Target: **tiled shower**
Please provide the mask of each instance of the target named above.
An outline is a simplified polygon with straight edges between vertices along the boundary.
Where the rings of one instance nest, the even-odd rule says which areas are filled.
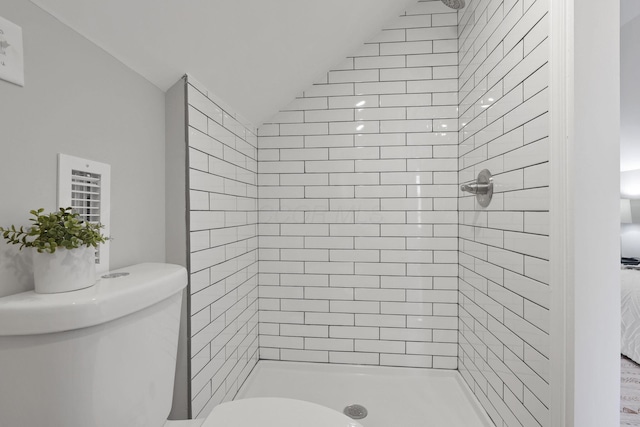
[[[495,176],[496,193],[488,209],[479,209],[472,196],[461,197],[459,201],[459,370],[496,424],[535,426],[549,426],[549,268],[548,219],[549,201],[549,178],[548,19],[548,0],[521,2],[473,2],[460,18],[459,29],[460,120],[459,177],[461,183],[471,180],[483,169],[488,168]]]
[[[457,14],[440,2],[425,2],[395,21],[325,77],[259,129],[260,261],[260,357],[270,359],[455,369],[457,365],[458,185],[457,54]]]
[[[548,325],[549,320],[548,257],[548,0],[475,0],[458,14],[437,1],[421,1],[329,72],[256,131],[194,80],[187,84],[191,292],[190,309],[191,398],[194,416],[233,396],[258,359],[433,368],[458,370],[497,426],[549,426]],[[473,197],[460,192],[459,184],[471,181],[486,167],[494,176],[495,194],[488,208],[480,208]]]
[[[184,112],[187,116],[186,145],[188,167],[189,257],[190,284],[189,313],[190,396],[193,417],[208,413],[219,402],[232,399],[257,362],[258,356],[258,285],[257,140],[256,131],[245,125],[204,88],[192,78],[187,77],[176,84],[177,90],[184,91]]]

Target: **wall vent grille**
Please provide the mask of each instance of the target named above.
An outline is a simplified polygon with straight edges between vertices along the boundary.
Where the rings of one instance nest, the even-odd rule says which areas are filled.
[[[74,212],[80,215],[84,221],[92,223],[101,223],[101,217],[100,213],[101,209],[100,203],[101,197],[101,175],[84,171],[74,170],[71,171],[72,176],[71,205]],[[96,264],[100,264],[101,256],[101,246],[96,251]]]
[[[109,165],[66,155],[60,153],[58,164],[58,207],[72,207],[74,212],[79,214],[83,220],[93,223],[100,223],[104,226],[103,233],[109,237],[109,222],[110,169]],[[98,272],[109,271],[109,242],[99,246],[96,252],[96,266]]]

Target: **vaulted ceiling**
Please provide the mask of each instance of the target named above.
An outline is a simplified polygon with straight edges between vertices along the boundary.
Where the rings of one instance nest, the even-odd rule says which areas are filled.
[[[417,0],[138,0],[31,0],[36,4],[105,50],[163,90],[169,89],[184,73],[189,73],[242,116],[257,126],[274,114],[332,66],[340,62],[363,42],[377,33],[385,23],[396,17]]]

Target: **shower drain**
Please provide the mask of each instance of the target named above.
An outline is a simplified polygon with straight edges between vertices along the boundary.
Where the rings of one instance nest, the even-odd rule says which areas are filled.
[[[356,420],[365,418],[368,414],[368,413],[367,409],[363,406],[358,404],[353,404],[344,408],[344,409],[343,413],[349,417]]]

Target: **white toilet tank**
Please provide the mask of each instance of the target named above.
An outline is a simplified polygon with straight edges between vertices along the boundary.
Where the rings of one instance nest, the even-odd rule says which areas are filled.
[[[95,286],[78,291],[47,295],[28,292],[0,298],[0,427],[38,427],[43,426],[76,427],[163,427],[171,408],[179,329],[182,292],[188,281],[185,268],[167,264],[139,264],[115,272],[129,272],[126,276],[99,280]]]

